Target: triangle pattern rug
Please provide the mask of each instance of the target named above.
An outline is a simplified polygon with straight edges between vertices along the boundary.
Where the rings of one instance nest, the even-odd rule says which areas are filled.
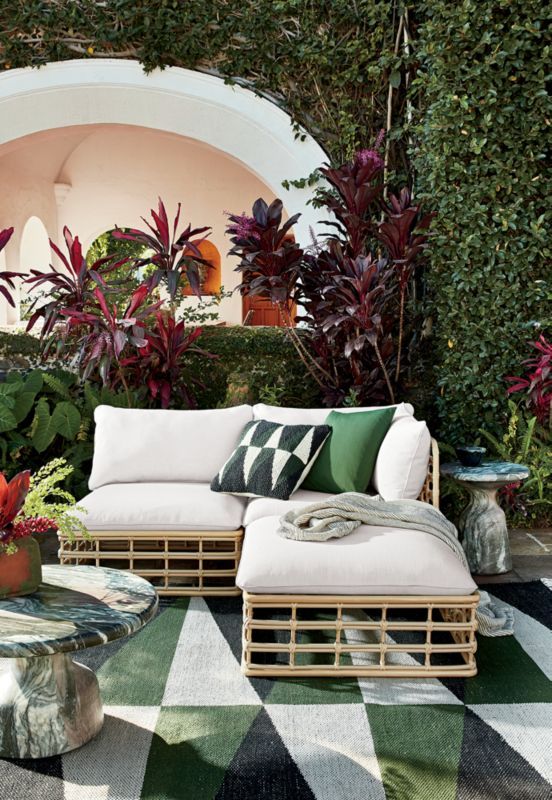
[[[104,729],[91,743],[65,756],[33,761],[0,760],[0,798],[9,800],[264,800],[550,800],[552,793],[552,582],[537,581],[489,587],[496,599],[515,607],[516,636],[478,640],[479,675],[468,680],[247,679],[240,672],[241,598],[185,598],[162,601],[157,617],[133,637],[76,655],[98,673],[106,713]]]

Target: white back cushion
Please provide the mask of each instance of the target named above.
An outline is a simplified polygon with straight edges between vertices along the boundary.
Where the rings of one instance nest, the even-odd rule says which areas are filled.
[[[106,484],[144,482],[210,482],[234,450],[245,425],[252,420],[252,407],[247,404],[231,408],[195,411],[123,409],[101,405],[97,407],[94,414],[96,425],[93,462],[89,485],[91,490]]]
[[[253,418],[266,420],[284,424],[311,424],[316,425],[324,423],[329,413],[334,410],[344,413],[352,413],[378,409],[382,406],[340,408],[336,409],[326,408],[312,408],[306,409],[286,407],[277,407],[260,403],[253,406]],[[414,411],[413,406],[407,403],[396,404],[396,410],[392,425],[400,418],[413,415]]]
[[[426,423],[407,416],[393,421],[383,441],[377,456],[372,482],[374,487],[384,500],[407,499],[417,499],[425,481],[428,468],[431,438]]]

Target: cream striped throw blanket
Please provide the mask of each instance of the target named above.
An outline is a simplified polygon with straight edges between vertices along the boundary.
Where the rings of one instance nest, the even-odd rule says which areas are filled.
[[[455,527],[437,508],[417,500],[404,500],[385,501],[379,495],[371,496],[360,493],[350,492],[336,495],[300,509],[288,511],[280,520],[279,534],[286,538],[304,541],[325,541],[331,538],[347,536],[362,524],[419,530],[436,537],[450,548],[469,572],[469,567]],[[495,604],[486,592],[482,592],[477,614],[480,633],[487,636],[500,636],[513,634],[513,609]]]

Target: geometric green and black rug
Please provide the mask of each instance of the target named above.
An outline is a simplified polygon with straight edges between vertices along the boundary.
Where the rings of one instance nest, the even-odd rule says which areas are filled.
[[[478,676],[470,679],[389,680],[385,679],[247,679],[240,674],[241,598],[198,598],[164,601],[156,618],[134,637],[79,654],[77,659],[97,670],[104,702],[106,724],[98,737],[84,747],[62,757],[33,761],[0,761],[0,799],[7,800],[322,800],[550,800],[552,791],[552,581],[489,586],[494,596],[515,608],[515,637],[478,638]]]

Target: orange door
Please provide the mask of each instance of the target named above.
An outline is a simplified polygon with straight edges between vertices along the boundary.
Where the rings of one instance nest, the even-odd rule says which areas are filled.
[[[255,296],[247,296],[243,298],[243,324],[250,326],[277,326],[282,327],[284,324],[279,308],[266,299]]]

